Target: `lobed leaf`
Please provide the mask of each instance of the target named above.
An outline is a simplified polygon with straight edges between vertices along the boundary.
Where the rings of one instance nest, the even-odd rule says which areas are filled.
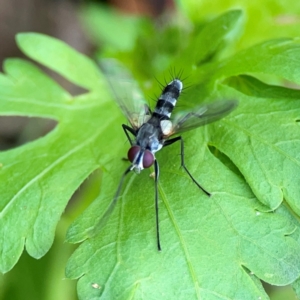
[[[126,153],[125,140],[120,125],[122,120],[116,106],[111,101],[102,75],[93,62],[61,42],[43,35],[30,33],[17,36],[19,47],[31,58],[59,73],[73,83],[88,90],[80,96],[72,96],[32,64],[21,60],[8,60],[0,77],[1,115],[25,115],[52,118],[58,121],[57,127],[44,137],[18,148],[0,153],[0,189],[0,237],[0,266],[2,273],[10,270],[20,257],[24,247],[31,256],[38,258],[47,252],[53,241],[55,227],[71,196],[86,177],[99,167],[103,173],[99,196],[73,224],[67,234],[67,240],[74,243],[83,241],[69,260],[66,272],[69,278],[78,279],[79,299],[121,299],[125,298],[148,299],[268,299],[260,280],[276,285],[285,285],[294,282],[300,275],[298,206],[299,192],[299,154],[298,132],[300,110],[298,91],[264,83],[256,78],[266,74],[276,75],[299,84],[298,70],[292,67],[300,52],[297,40],[275,40],[249,48],[223,61],[213,61],[194,73],[192,77],[196,82],[178,101],[197,104],[201,99],[224,98],[239,100],[239,107],[229,116],[211,125],[197,129],[184,135],[186,165],[197,180],[213,195],[208,199],[180,168],[179,144],[167,148],[157,154],[161,170],[159,189],[159,210],[162,250],[159,254],[156,248],[154,196],[153,180],[145,170],[141,175],[131,174],[126,179],[121,198],[107,223],[93,238],[90,234],[112,199],[120,177],[129,163],[119,159]],[[209,30],[200,35],[199,42],[208,40]],[[224,37],[221,33],[214,45],[221,45]],[[238,19],[235,12],[232,22]]]
[[[6,77],[2,76],[6,84],[0,91],[2,115],[25,115],[50,117],[57,120],[58,124],[54,131],[42,138],[10,151],[2,152],[0,156],[1,166],[1,182],[6,184],[0,184],[1,204],[0,225],[1,249],[0,267],[2,272],[6,272],[12,268],[20,256],[25,246],[28,253],[32,256],[38,258],[44,255],[52,244],[56,225],[70,198],[76,189],[89,174],[103,163],[100,153],[106,148],[101,141],[101,133],[106,127],[99,128],[99,119],[107,125],[112,121],[104,111],[111,109],[111,104],[105,100],[105,89],[102,93],[103,101],[99,101],[99,95],[94,96],[90,93],[84,96],[72,97],[30,63],[19,60],[8,60],[5,65]],[[24,47],[29,53],[32,46],[28,45],[35,40],[37,49],[42,43],[46,49],[56,49],[56,45],[63,45],[57,49],[59,56],[63,52],[68,61],[81,61],[81,65],[86,71],[85,78],[95,78],[96,67],[92,68],[92,62],[73,50],[52,38],[37,34],[24,34],[19,40],[20,46],[24,41]],[[58,59],[52,61],[52,69],[59,70],[63,74],[70,72],[69,80],[74,74]],[[47,65],[55,54],[42,51],[35,51],[39,61]],[[98,89],[103,83],[100,74],[97,79]],[[44,61],[39,54],[43,52]],[[97,85],[94,80],[91,85]]]

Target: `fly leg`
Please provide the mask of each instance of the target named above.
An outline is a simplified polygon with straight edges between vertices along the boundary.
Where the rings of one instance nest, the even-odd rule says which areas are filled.
[[[132,128],[127,125],[123,124],[122,123],[122,127],[125,133],[127,138],[131,145],[133,145],[133,141],[128,133],[129,132],[135,137],[137,134],[137,132]]]
[[[129,166],[125,171],[122,176],[119,183],[118,187],[113,199],[104,213],[97,223],[94,226],[88,233],[89,233],[89,237],[94,237],[99,231],[99,230],[103,228],[110,216],[119,198],[119,195],[121,191],[123,184],[124,180],[126,176],[131,170],[131,166]]]
[[[208,196],[211,196],[211,194],[202,187],[194,178],[185,165],[184,160],[184,142],[181,136],[177,137],[176,137],[169,140],[165,141],[164,146],[167,146],[172,144],[178,141],[180,141],[181,145],[181,154],[180,152],[181,158],[181,165],[190,177],[195,184]]]
[[[129,127],[128,125],[122,124],[122,127],[125,133],[127,138],[131,145],[133,145],[133,141],[130,136],[128,132],[129,132],[134,136],[136,136],[137,133],[136,132],[133,128]],[[127,161],[128,161],[128,158],[127,157],[123,157],[122,160]]]
[[[159,218],[158,211],[159,213],[158,202],[158,186],[159,170],[159,166],[157,160],[154,161],[155,179],[155,204],[156,222],[156,227],[157,241],[157,245],[158,251],[161,251],[160,241],[159,226]]]

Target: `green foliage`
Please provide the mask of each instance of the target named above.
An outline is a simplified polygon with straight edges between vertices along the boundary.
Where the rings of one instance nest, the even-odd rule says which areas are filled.
[[[146,93],[159,93],[152,76],[163,78],[169,68],[183,69],[190,86],[180,98],[182,105],[195,105],[202,101],[225,98],[239,100],[239,107],[223,120],[184,134],[186,164],[196,179],[213,195],[209,198],[198,189],[179,166],[180,162],[178,146],[169,147],[157,154],[161,169],[159,188],[160,225],[162,250],[159,254],[156,247],[153,180],[145,170],[140,175],[130,174],[116,207],[104,228],[91,238],[90,231],[94,228],[112,199],[120,178],[128,163],[120,159],[127,150],[120,124],[125,122],[113,101],[101,72],[95,63],[58,40],[36,33],[18,34],[17,39],[19,47],[27,56],[61,75],[72,83],[86,89],[81,95],[72,96],[31,63],[20,59],[8,59],[3,66],[5,74],[0,77],[0,114],[35,116],[55,119],[58,123],[55,129],[44,137],[12,150],[0,153],[1,200],[0,227],[0,271],[7,272],[16,264],[24,248],[32,257],[41,258],[49,249],[53,241],[55,228],[72,194],[94,170],[100,169],[102,173],[99,197],[74,221],[67,234],[67,241],[74,243],[83,242],[72,255],[67,266],[67,277],[78,280],[79,299],[258,299],[268,299],[260,280],[276,285],[288,285],[300,276],[299,198],[300,164],[299,122],[300,118],[300,92],[286,87],[271,85],[271,81],[287,80],[300,85],[300,70],[296,67],[300,61],[300,42],[296,39],[278,39],[262,43],[225,58],[226,46],[236,40],[241,32],[242,13],[234,9],[209,22],[195,25],[194,30],[171,26],[157,31],[152,23],[143,21],[129,40],[137,40],[134,47],[126,46],[114,54],[130,68]],[[112,54],[111,47],[106,47],[101,57]],[[121,29],[112,39],[117,42],[122,33]]]
[[[83,19],[84,25],[87,29],[87,32],[90,38],[94,40],[95,43],[101,45],[105,47],[105,51],[124,51],[132,49],[136,38],[139,32],[137,29],[138,28],[145,23],[141,17],[125,16],[122,14],[102,6],[96,5],[89,5],[84,7],[81,12],[81,18]],[[101,52],[104,52],[103,48]],[[120,32],[120,28],[122,29]]]
[[[216,14],[220,14],[229,9],[242,9],[246,17],[245,19],[243,28],[244,34],[234,47],[237,49],[242,49],[271,38],[292,37],[299,37],[299,25],[300,3],[299,1],[289,0],[284,1],[280,0],[267,0],[263,1],[257,0],[236,0],[216,1],[202,0],[200,4],[198,0],[176,0],[182,11],[191,21],[192,19],[194,23],[203,22],[203,19],[210,19],[214,18]]]

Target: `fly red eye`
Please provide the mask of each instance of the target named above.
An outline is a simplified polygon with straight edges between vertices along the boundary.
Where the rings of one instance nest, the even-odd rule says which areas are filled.
[[[134,162],[133,161],[140,150],[140,147],[138,146],[132,146],[129,150],[127,156],[130,162]]]
[[[149,168],[154,162],[154,157],[152,153],[150,152],[152,151],[146,150],[145,150],[143,158],[143,167],[145,168]]]

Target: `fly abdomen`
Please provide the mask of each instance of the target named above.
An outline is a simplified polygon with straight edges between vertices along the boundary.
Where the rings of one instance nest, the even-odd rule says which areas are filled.
[[[156,106],[154,110],[154,115],[156,114],[161,120],[164,119],[169,119],[174,108],[176,104],[178,98],[182,90],[183,86],[182,82],[178,79],[175,79],[169,83],[164,89],[162,93],[157,102]]]

